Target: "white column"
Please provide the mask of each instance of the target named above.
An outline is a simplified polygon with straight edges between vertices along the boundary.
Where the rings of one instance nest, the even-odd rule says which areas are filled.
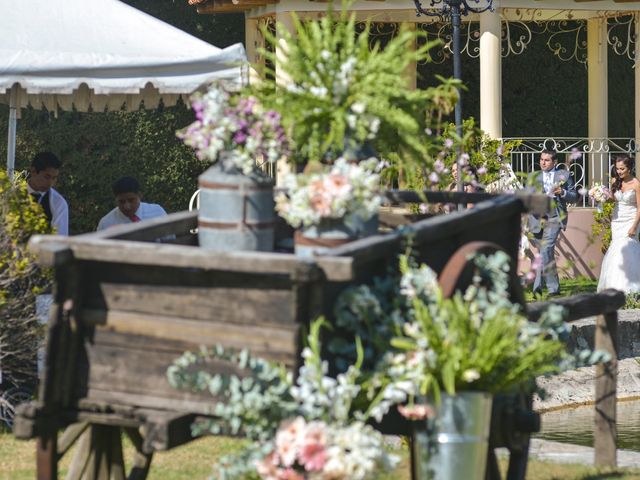
[[[291,16],[291,12],[280,12],[276,13],[276,34],[277,42],[275,47],[276,51],[276,63],[275,68],[276,84],[279,88],[291,83],[291,79],[287,73],[281,67],[283,63],[287,62],[287,43],[283,35],[285,31],[295,36],[295,27]],[[291,163],[283,159],[278,159],[276,166],[276,186],[282,186],[282,181],[285,175],[292,172]]]
[[[636,176],[640,174],[640,157],[637,153],[640,149],[640,12],[635,12],[635,32],[636,36],[635,49],[635,64],[634,68],[635,86],[635,126],[634,130],[636,147],[635,167]]]
[[[415,90],[417,87],[417,62],[414,61],[409,63],[404,73],[404,75],[407,80],[407,87],[412,90]],[[416,23],[404,23],[403,27],[415,33],[417,27]],[[409,47],[414,51],[416,50],[416,44],[415,40]]]
[[[14,84],[10,90],[9,95],[9,115],[8,132],[7,155],[7,172],[9,180],[13,181],[15,168],[15,151],[16,141],[17,119],[18,118],[17,109],[18,84]]]
[[[501,60],[501,18],[497,7],[495,12],[488,11],[480,14],[480,128],[493,138],[502,138],[502,83]]]
[[[608,138],[608,116],[607,43],[607,18],[595,18],[587,20],[587,45],[588,67],[588,137],[593,138]],[[591,183],[604,180],[607,173],[607,164],[608,156],[594,153],[591,158],[590,179]],[[598,141],[595,146],[599,145]]]

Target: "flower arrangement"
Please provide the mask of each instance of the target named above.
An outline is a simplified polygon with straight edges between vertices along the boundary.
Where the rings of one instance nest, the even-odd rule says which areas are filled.
[[[539,376],[606,360],[606,354],[583,349],[572,354],[566,351],[564,342],[570,333],[562,318],[564,309],[553,305],[537,323],[529,322],[519,306],[508,301],[510,260],[505,253],[499,252],[491,256],[476,255],[474,281],[464,293],[444,298],[434,271],[425,265],[415,265],[407,255],[400,258],[400,276],[394,280],[377,280],[373,286],[360,286],[345,292],[336,305],[336,326],[360,339],[362,343],[364,369],[374,372],[365,386],[367,413],[379,421],[392,405],[401,405],[400,413],[411,419],[427,416],[434,410],[427,405],[415,405],[415,398],[427,398],[436,405],[443,393],[452,395],[460,391],[508,392],[525,386]],[[328,350],[343,360],[337,366],[348,364],[356,354],[343,338],[330,341]]]
[[[399,459],[385,450],[382,435],[364,422],[368,419],[366,414],[353,408],[353,401],[360,392],[360,372],[358,363],[335,377],[328,376],[329,364],[321,359],[319,333],[324,320],[320,319],[311,325],[307,346],[302,353],[304,362],[294,383],[291,372],[264,360],[252,357],[245,351],[238,354],[226,351],[221,347],[199,354],[187,353],[175,361],[168,371],[169,382],[176,387],[210,391],[219,400],[212,413],[216,416],[207,423],[195,425],[196,433],[246,435],[252,441],[242,451],[222,458],[215,468],[218,478],[226,479],[303,480],[327,479],[342,480],[369,480],[393,469]],[[203,370],[195,370],[194,366],[203,367],[209,359],[219,359],[234,364],[246,373],[242,378],[235,376],[211,375]]]
[[[194,148],[199,159],[214,163],[221,161],[233,166],[247,174],[253,171],[257,163],[264,162],[273,163],[281,157],[289,154],[288,140],[281,122],[281,115],[273,110],[265,110],[254,96],[234,95],[218,83],[213,83],[205,94],[195,93],[191,98],[191,103],[196,115],[196,122],[177,132],[177,136],[187,145]]]
[[[595,202],[600,204],[605,202],[613,198],[609,188],[601,184],[596,182],[593,186],[588,192],[589,197]]]
[[[289,224],[296,228],[320,224],[324,219],[344,219],[346,224],[356,220],[366,221],[376,213],[382,201],[382,197],[379,192],[379,176],[376,172],[378,161],[374,158],[358,163],[350,163],[344,158],[338,158],[331,167],[322,172],[306,174],[288,174],[282,184],[288,191],[279,193],[276,197],[276,210]]]
[[[429,163],[432,140],[427,128],[433,119],[452,110],[457,99],[456,80],[442,78],[439,86],[426,89],[411,89],[401,73],[414,63],[429,61],[429,50],[437,43],[424,42],[415,48],[417,40],[426,37],[421,33],[402,28],[383,48],[370,44],[370,24],[358,32],[355,15],[349,12],[350,3],[346,1],[338,15],[331,8],[321,20],[302,21],[292,13],[295,35],[277,27],[282,36],[277,37],[267,29],[263,30],[265,37],[275,48],[262,50],[262,54],[274,65],[278,65],[278,71],[264,69],[271,77],[284,79],[276,89],[267,81],[258,85],[256,95],[283,114],[283,121],[296,147],[296,161],[304,163],[310,161],[330,162],[349,149],[356,150],[369,142],[383,158],[393,158],[396,163],[403,163],[405,176]]]

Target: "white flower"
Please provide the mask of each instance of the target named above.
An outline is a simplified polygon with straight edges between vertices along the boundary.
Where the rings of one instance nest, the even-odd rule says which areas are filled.
[[[361,115],[359,114],[363,114],[366,108],[365,104],[361,102],[354,102],[351,106],[351,110],[355,113]]]
[[[462,377],[465,382],[470,383],[471,383],[480,378],[480,373],[475,369],[468,369],[463,372]]]

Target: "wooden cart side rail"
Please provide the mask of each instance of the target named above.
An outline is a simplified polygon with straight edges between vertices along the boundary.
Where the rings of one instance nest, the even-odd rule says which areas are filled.
[[[617,449],[616,441],[617,437],[616,420],[616,397],[617,393],[618,323],[617,310],[625,304],[625,296],[623,292],[617,290],[610,289],[594,294],[582,294],[547,302],[532,303],[528,307],[528,315],[530,320],[538,320],[543,312],[552,304],[565,307],[565,320],[569,322],[596,315],[595,348],[610,354],[611,360],[603,364],[596,365],[595,372],[595,416],[594,439],[595,465],[601,467],[616,467],[617,463],[616,455]]]
[[[75,238],[92,239],[106,239],[119,240],[142,241],[153,241],[158,238],[184,233],[197,228],[197,211],[183,211],[164,216],[146,220],[143,222],[118,225],[99,231],[79,235]]]
[[[415,191],[403,190],[388,190],[385,193],[387,199],[392,203],[398,204],[407,203],[421,203],[425,202],[432,203],[454,203],[459,204],[474,203],[478,203],[497,198],[499,194],[485,193],[447,192],[435,191],[425,191],[421,194]],[[504,196],[511,196],[518,199],[522,204],[524,212],[538,215],[542,215],[548,212],[550,208],[550,198],[545,195],[537,193],[533,193],[523,190],[510,195],[501,195]]]
[[[404,237],[410,232],[414,237],[417,245],[426,240],[432,242],[451,237],[474,228],[478,228],[487,222],[496,218],[507,218],[511,215],[522,212],[523,207],[521,202],[516,196],[505,196],[501,197],[494,197],[493,201],[480,203],[472,209],[464,210],[446,215],[430,218],[417,222],[402,230],[386,234],[376,235],[351,242],[331,250],[324,255],[334,257],[346,257],[353,258],[355,262],[367,262],[375,259],[387,257],[390,252],[395,252],[399,248]]]
[[[625,304],[625,296],[623,292],[612,289],[608,289],[601,292],[580,294],[569,297],[554,299],[553,301],[530,303],[527,307],[527,315],[530,321],[537,321],[551,304],[561,306],[565,308],[565,321],[570,322],[593,316],[614,313]]]
[[[334,281],[347,281],[353,278],[352,263],[351,258],[322,258],[307,260],[291,254],[264,252],[212,252],[204,249],[179,245],[148,243],[126,240],[117,240],[82,236],[72,237],[46,236],[36,235],[29,242],[30,249],[37,254],[40,263],[49,266],[60,266],[72,259],[138,265],[162,266],[177,268],[188,268],[257,274],[274,274],[288,275],[295,281],[309,281],[319,278],[323,271],[327,279]]]

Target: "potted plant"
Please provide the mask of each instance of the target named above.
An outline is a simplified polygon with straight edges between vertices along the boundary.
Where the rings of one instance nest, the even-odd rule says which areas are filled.
[[[317,171],[295,175],[287,175],[283,183],[286,190],[276,195],[276,210],[289,224],[298,229],[295,234],[295,250],[298,255],[311,256],[359,237],[377,232],[377,212],[382,200],[380,192],[379,176],[376,172],[378,160],[374,158],[358,163],[352,163],[343,158],[339,158],[329,167],[322,168]]]
[[[176,133],[184,142],[195,149],[198,158],[212,166],[199,177],[200,201],[198,228],[200,246],[214,250],[259,250],[268,251],[273,249],[273,223],[274,219],[273,180],[262,168],[289,154],[288,141],[278,112],[265,109],[256,98],[246,92],[232,93],[219,83],[213,83],[205,94],[197,93],[192,96],[191,100],[197,121]]]
[[[281,181],[288,189],[289,205],[293,206],[309,192],[310,185],[323,183],[337,176],[333,164],[339,163],[340,175],[350,181],[358,176],[344,175],[347,165],[364,162],[371,179],[379,179],[380,170],[372,167],[391,165],[408,176],[431,167],[434,140],[428,127],[433,119],[452,108],[457,97],[456,81],[443,79],[440,86],[423,90],[410,88],[402,74],[413,62],[427,61],[434,42],[426,42],[416,48],[416,42],[424,34],[403,29],[383,49],[378,45],[371,45],[369,23],[362,32],[357,30],[355,15],[348,12],[349,4],[345,2],[339,15],[330,10],[321,20],[302,21],[292,14],[295,34],[289,34],[280,24],[276,28],[283,33],[280,39],[266,29],[262,32],[274,48],[264,50],[263,54],[278,71],[266,68],[267,78],[254,87],[254,94],[266,105],[280,112],[295,152],[288,158],[299,165]],[[305,227],[296,238],[326,237],[326,244],[333,244],[335,236],[346,238],[376,232],[375,228],[355,229],[329,226],[308,222],[313,215],[306,215],[304,223],[287,206],[282,195],[279,211],[295,228]],[[322,217],[331,219],[331,224],[337,223],[337,208],[330,214]],[[371,225],[375,225],[375,213],[357,220],[361,223],[374,216]],[[345,210],[349,217],[342,223],[352,223],[356,216]],[[348,201],[353,204],[367,196],[356,195]],[[267,79],[286,79],[276,85]],[[353,193],[358,190],[358,185],[348,185]],[[354,207],[349,209],[364,211],[369,207]],[[370,163],[370,158],[385,159]]]

